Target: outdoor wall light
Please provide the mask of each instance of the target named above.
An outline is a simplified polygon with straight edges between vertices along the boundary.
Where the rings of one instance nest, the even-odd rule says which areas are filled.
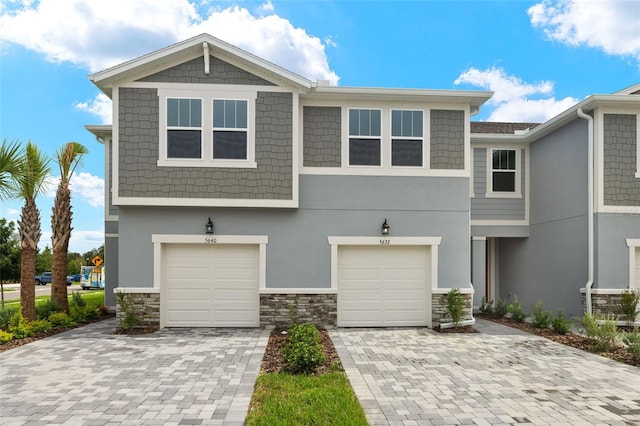
[[[214,225],[210,217],[209,217],[208,221],[205,226],[206,230],[206,234],[213,234],[214,232]]]
[[[384,235],[388,235],[390,230],[390,227],[387,222],[387,221],[386,217],[385,220],[383,224],[382,225],[381,230],[381,234]]]

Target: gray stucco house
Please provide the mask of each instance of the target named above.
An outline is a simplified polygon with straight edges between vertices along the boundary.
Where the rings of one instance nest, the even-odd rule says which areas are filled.
[[[515,295],[531,307],[539,297],[548,305],[579,314],[581,289],[593,298],[640,286],[640,153],[638,142],[640,98],[632,92],[592,97],[540,126],[471,122],[471,118],[491,96],[491,92],[344,87],[309,80],[205,34],[91,75],[91,81],[113,100],[113,126],[86,126],[105,146],[107,193],[105,218],[106,304],[116,306],[114,291],[133,295],[146,323],[158,326],[261,326],[287,323],[292,315],[327,326],[434,326],[443,321],[444,300],[449,289],[459,287],[468,301],[467,322],[473,322],[471,310],[483,296],[507,299]]]

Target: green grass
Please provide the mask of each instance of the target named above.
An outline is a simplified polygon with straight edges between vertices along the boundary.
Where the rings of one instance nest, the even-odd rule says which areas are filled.
[[[104,304],[104,290],[97,290],[89,292],[81,293],[82,298],[89,303],[95,302],[96,303]],[[17,300],[5,301],[5,307],[16,306],[20,306],[20,299],[15,299]],[[50,299],[50,296],[36,296],[35,300],[37,305],[37,303],[46,299]],[[68,298],[70,302],[72,297],[71,295],[72,291],[69,291]]]
[[[339,371],[318,376],[306,375],[292,375],[284,373],[264,374],[258,377],[251,404],[252,408],[246,420],[247,425],[359,425],[368,425],[364,413],[344,373]]]

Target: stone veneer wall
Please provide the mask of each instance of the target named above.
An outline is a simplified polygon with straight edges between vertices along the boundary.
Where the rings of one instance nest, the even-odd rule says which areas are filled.
[[[620,303],[622,295],[620,294],[597,294],[591,293],[592,303],[592,309],[593,313],[605,315],[618,315],[618,320],[622,321],[626,320],[622,317]],[[586,294],[581,292],[581,299],[583,311],[586,312]],[[636,322],[640,316],[640,315],[636,317]]]
[[[131,298],[131,304],[134,314],[138,317],[139,322],[133,329],[160,329],[160,293],[124,293],[124,299]],[[121,308],[120,304],[116,302],[116,330],[123,330],[123,325],[126,313]],[[116,301],[119,299],[116,294]]]
[[[433,328],[438,327],[442,323],[450,322],[447,311],[447,293],[442,294],[432,294],[432,322]],[[472,303],[472,294],[467,294],[463,293],[462,295],[465,300],[465,305],[466,313],[462,321],[473,319],[472,310],[473,310]]]
[[[288,327],[292,322],[292,314],[295,315],[297,322],[310,322],[320,327],[329,328],[334,328],[337,324],[337,294],[260,294],[260,326]]]

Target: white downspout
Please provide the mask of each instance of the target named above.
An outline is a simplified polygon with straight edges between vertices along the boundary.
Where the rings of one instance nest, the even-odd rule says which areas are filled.
[[[587,312],[592,315],[592,307],[591,290],[594,283],[594,210],[593,206],[594,176],[594,166],[593,161],[594,141],[593,118],[589,115],[584,113],[581,107],[576,111],[579,117],[588,121],[588,280],[585,286],[586,292],[585,296]]]

